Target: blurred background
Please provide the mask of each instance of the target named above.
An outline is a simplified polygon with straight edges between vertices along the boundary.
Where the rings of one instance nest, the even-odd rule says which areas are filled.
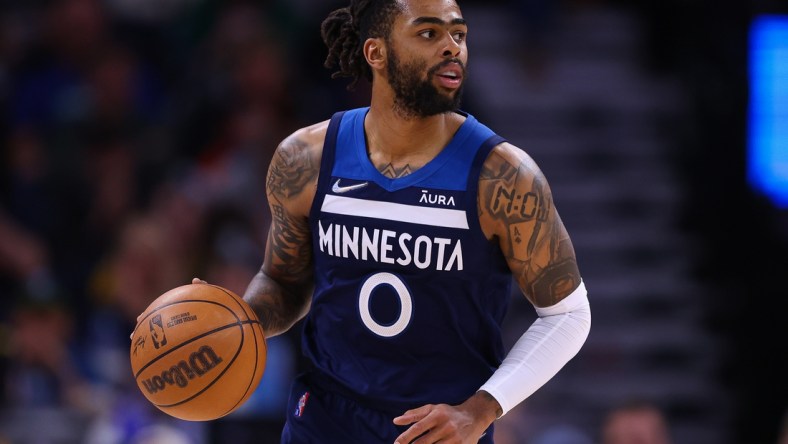
[[[496,442],[524,444],[784,444],[788,403],[788,324],[785,320],[788,227],[788,6],[782,1],[642,0],[500,0],[459,2],[470,25],[469,83],[463,108],[533,156],[550,181],[557,206],[571,234],[593,307],[594,325],[584,349],[551,382],[499,422]],[[137,316],[157,296],[198,276],[242,294],[261,262],[269,219],[265,195],[265,172],[277,142],[297,128],[329,118],[334,111],[367,104],[367,89],[349,92],[321,66],[326,53],[319,36],[319,24],[329,11],[345,4],[334,0],[7,0],[0,3],[0,433],[0,443],[167,443],[278,443],[290,378],[301,368],[298,328],[269,342],[268,366],[260,388],[242,409],[216,422],[194,423],[171,419],[148,404],[134,383],[128,362],[129,338]],[[510,346],[536,314],[521,296],[513,293],[505,338]]]

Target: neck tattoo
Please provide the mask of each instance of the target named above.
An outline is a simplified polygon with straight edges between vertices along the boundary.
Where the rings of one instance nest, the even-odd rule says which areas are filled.
[[[378,168],[379,171],[385,176],[392,179],[399,178],[406,176],[412,173],[414,170],[409,164],[403,165],[405,166],[398,168],[391,163]]]

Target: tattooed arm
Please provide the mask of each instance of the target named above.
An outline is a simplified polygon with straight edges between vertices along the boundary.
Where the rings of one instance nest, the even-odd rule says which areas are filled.
[[[523,151],[509,144],[503,144],[494,149],[486,161],[480,177],[478,202],[481,225],[488,238],[497,240],[515,278],[527,298],[537,307],[547,307],[556,304],[575,290],[580,285],[580,277],[573,247],[566,230],[553,204],[552,194],[545,178],[535,162]]]
[[[272,218],[268,235],[264,261],[260,270],[252,280],[245,293],[244,298],[256,312],[262,323],[266,336],[270,337],[283,333],[305,315],[308,309],[313,283],[313,270],[311,236],[307,218],[315,192],[327,121],[295,132],[281,143],[274,154],[267,176],[267,196]]]
[[[551,191],[541,171],[530,157],[518,148],[508,144],[501,144],[493,150],[486,160],[480,177],[478,203],[482,228],[489,239],[497,240],[512,272],[521,289],[534,306],[539,316],[515,344],[499,367],[479,391],[495,399],[499,405],[498,416],[502,415],[526,399],[554,376],[582,347],[590,330],[591,314],[585,287],[580,277],[573,247],[566,230],[554,206]]]

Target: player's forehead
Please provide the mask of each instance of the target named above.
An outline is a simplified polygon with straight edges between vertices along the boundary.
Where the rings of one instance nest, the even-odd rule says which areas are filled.
[[[418,23],[425,18],[436,18],[446,23],[456,22],[463,19],[459,6],[455,0],[399,0],[401,7],[401,13],[396,21],[402,26],[411,26]]]

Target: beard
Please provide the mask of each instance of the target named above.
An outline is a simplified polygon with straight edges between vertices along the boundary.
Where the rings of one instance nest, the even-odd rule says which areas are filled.
[[[394,106],[396,111],[405,118],[422,118],[436,115],[456,110],[459,108],[466,78],[464,64],[458,59],[449,59],[431,68],[427,72],[426,79],[422,79],[421,75],[426,69],[426,62],[420,61],[415,61],[411,63],[403,63],[392,48],[387,66],[388,79],[395,96]],[[443,93],[432,83],[435,73],[449,63],[458,63],[463,71],[463,84],[452,93]]]

